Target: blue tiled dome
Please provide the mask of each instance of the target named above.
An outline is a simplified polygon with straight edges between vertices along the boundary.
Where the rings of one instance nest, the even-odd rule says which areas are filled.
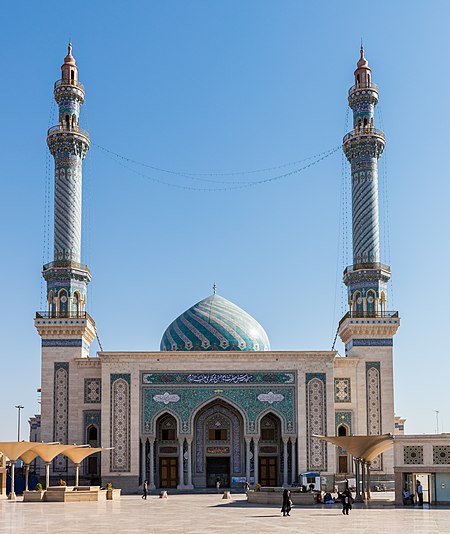
[[[163,335],[160,347],[161,351],[266,351],[270,350],[269,340],[262,326],[253,318],[239,307],[219,295],[214,294],[202,300],[187,310],[171,323]]]

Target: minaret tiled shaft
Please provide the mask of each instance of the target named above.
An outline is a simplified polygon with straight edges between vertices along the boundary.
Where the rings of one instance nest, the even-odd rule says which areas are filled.
[[[89,134],[79,126],[80,109],[84,101],[84,87],[78,80],[78,69],[72,53],[72,45],[69,44],[68,53],[61,68],[62,74],[60,80],[56,81],[54,88],[54,98],[58,105],[58,124],[48,130],[47,143],[55,162],[54,201],[54,261],[44,266],[43,276],[47,282],[47,291],[48,309],[51,316],[63,316],[84,313],[86,301],[86,286],[90,279],[89,269],[81,263],[82,209],[82,162],[90,146]]]

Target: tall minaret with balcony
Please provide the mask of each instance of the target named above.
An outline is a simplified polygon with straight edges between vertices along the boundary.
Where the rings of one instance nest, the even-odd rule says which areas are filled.
[[[42,437],[43,441],[80,441],[80,436],[71,436],[69,426],[69,376],[77,374],[76,360],[87,359],[90,346],[95,336],[95,323],[86,311],[87,285],[91,279],[89,268],[81,263],[82,177],[82,162],[90,146],[89,134],[80,127],[80,109],[84,101],[84,87],[78,80],[78,69],[69,43],[68,53],[61,68],[61,79],[56,82],[54,88],[54,97],[58,107],[58,124],[48,130],[47,143],[55,162],[54,187],[54,260],[43,266],[43,276],[47,285],[47,309],[36,313],[35,325],[42,341],[42,374],[41,381]]]
[[[374,127],[374,111],[378,101],[378,88],[372,81],[372,74],[362,46],[354,75],[354,85],[349,89],[348,101],[353,113],[353,130],[343,138],[343,150],[351,166],[353,264],[345,269],[343,279],[348,291],[349,310],[340,321],[338,333],[345,345],[345,355],[354,362],[349,361],[347,367],[356,369],[358,384],[366,384],[366,391],[353,392],[358,398],[353,408],[354,423],[352,430],[353,434],[374,435],[394,432],[393,381],[393,338],[399,326],[398,312],[387,311],[387,285],[391,275],[390,267],[381,262],[380,248],[378,182],[378,161],[385,147],[385,134]],[[373,467],[384,471],[392,469],[392,456],[386,452],[384,466],[378,458]]]

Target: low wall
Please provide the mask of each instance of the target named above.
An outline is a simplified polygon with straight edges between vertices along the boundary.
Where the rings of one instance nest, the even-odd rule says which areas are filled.
[[[247,497],[247,502],[254,504],[277,504],[281,507],[282,504],[283,488],[273,488],[272,492],[268,488],[264,488],[264,491],[252,492],[248,492]],[[315,494],[310,492],[303,493],[301,492],[291,492],[291,499],[294,505],[311,505],[315,503]]]
[[[78,487],[64,486],[51,486],[45,491],[28,491],[24,492],[24,502],[95,502],[120,499],[121,489],[107,490],[100,489],[100,486],[82,486]]]

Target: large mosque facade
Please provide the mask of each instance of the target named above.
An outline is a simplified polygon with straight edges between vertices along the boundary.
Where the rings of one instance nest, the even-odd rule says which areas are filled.
[[[340,321],[338,332],[345,345],[345,358],[332,351],[274,351],[262,326],[244,311],[215,292],[176,318],[164,332],[159,352],[99,352],[94,358],[88,354],[96,333],[94,320],[86,311],[87,286],[91,279],[89,268],[81,263],[82,162],[90,146],[89,134],[78,125],[85,94],[70,47],[63,64],[61,79],[55,83],[54,96],[59,108],[59,123],[48,131],[47,142],[55,163],[54,208],[54,260],[43,267],[43,276],[47,284],[47,310],[36,313],[35,325],[42,340],[41,417],[41,439],[47,442],[82,443],[113,448],[99,457],[94,456],[85,461],[83,477],[110,483],[131,493],[147,478],[150,488],[195,489],[213,487],[219,478],[223,487],[241,487],[244,481],[274,486],[296,483],[301,473],[317,472],[328,486],[353,473],[353,461],[346,452],[320,440],[318,435],[375,435],[394,432],[393,359],[393,338],[399,326],[398,313],[387,311],[386,290],[391,270],[380,261],[378,201],[378,161],[385,144],[384,133],[374,128],[374,110],[379,95],[362,48],[355,75],[355,83],[349,91],[349,104],[353,111],[354,129],[345,136],[342,148],[352,167],[353,264],[344,270],[344,283],[348,286],[349,310]],[[393,452],[386,452],[372,462],[372,472],[380,479],[393,477]],[[51,474],[56,478],[70,477],[73,471],[63,455],[53,462]]]

